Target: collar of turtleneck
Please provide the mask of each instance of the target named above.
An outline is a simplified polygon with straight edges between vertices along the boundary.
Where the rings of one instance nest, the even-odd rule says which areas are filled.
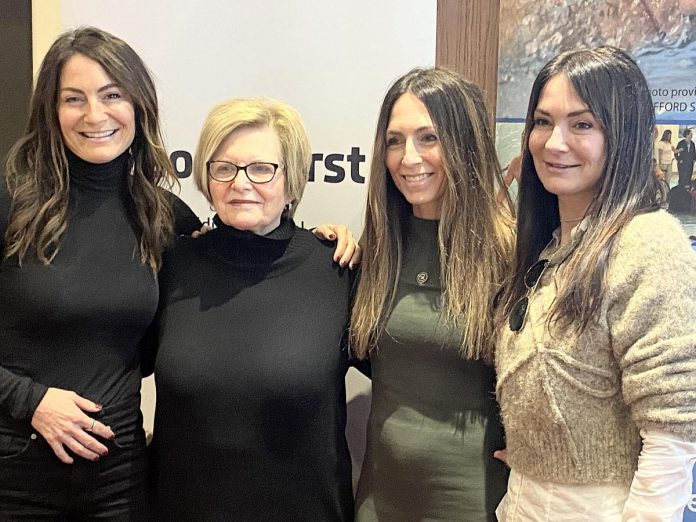
[[[297,228],[292,219],[286,218],[281,219],[279,226],[268,234],[261,236],[249,231],[244,231],[225,225],[217,215],[213,218],[216,228],[210,233],[206,234],[203,238],[209,238],[217,256],[230,264],[236,269],[242,271],[263,272],[267,277],[282,274],[296,266],[309,256],[315,246],[316,240],[309,234],[296,234]]]
[[[100,164],[96,164],[85,161],[66,148],[66,154],[68,161],[70,186],[83,190],[95,192],[115,192],[119,191],[126,181],[128,172],[129,162],[129,153],[126,151],[116,158],[106,163]]]

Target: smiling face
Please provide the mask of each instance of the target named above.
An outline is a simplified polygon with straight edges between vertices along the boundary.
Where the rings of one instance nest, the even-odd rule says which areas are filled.
[[[575,218],[584,214],[598,191],[606,156],[605,136],[600,124],[565,75],[560,74],[551,78],[543,88],[534,115],[534,123],[529,136],[529,149],[539,178],[547,191],[558,196],[561,219]]]
[[[385,164],[397,188],[411,205],[415,216],[424,219],[440,219],[443,196],[446,184],[446,179],[441,159],[440,141],[435,131],[432,120],[426,107],[416,96],[408,92],[399,97],[392,108],[386,134],[386,153]]]
[[[247,230],[260,235],[265,235],[277,228],[280,223],[282,213],[286,204],[292,200],[285,194],[285,175],[282,165],[269,183],[255,184],[250,181],[243,171],[239,171],[232,182],[220,182],[208,177],[209,189],[212,203],[222,222],[239,230]],[[216,161],[227,161],[240,166],[245,166],[255,162],[266,162],[282,164],[280,143],[275,131],[268,127],[242,127],[229,134],[218,147],[210,159]]]
[[[135,117],[133,104],[122,88],[115,84],[103,68],[95,61],[83,55],[77,54],[66,61],[61,72],[59,87],[58,117],[64,142],[67,147],[80,158],[88,162],[97,164],[109,162],[117,157],[130,147],[135,135]]]

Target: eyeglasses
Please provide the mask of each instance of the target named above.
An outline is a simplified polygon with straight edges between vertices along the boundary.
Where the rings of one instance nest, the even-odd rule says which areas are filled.
[[[522,329],[525,323],[529,304],[529,298],[535,289],[549,263],[549,259],[542,259],[533,264],[526,272],[524,278],[524,282],[527,289],[527,294],[516,302],[512,309],[509,318],[509,327],[511,331],[516,332]]]
[[[209,160],[206,164],[208,175],[213,179],[219,182],[233,182],[240,171],[243,171],[249,181],[255,184],[261,184],[271,182],[281,164],[266,162],[257,162],[251,163],[245,166],[240,166],[230,162],[225,161]]]

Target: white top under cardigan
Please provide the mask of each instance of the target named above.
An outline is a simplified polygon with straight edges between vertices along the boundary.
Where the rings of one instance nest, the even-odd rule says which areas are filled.
[[[579,522],[682,522],[684,509],[692,494],[692,471],[696,456],[696,443],[684,440],[670,433],[657,430],[642,430],[643,447],[634,479],[629,489],[626,485],[618,483],[607,483],[592,485],[573,485],[539,481],[513,470],[510,476],[507,493],[496,511],[499,522],[550,522],[554,521]]]

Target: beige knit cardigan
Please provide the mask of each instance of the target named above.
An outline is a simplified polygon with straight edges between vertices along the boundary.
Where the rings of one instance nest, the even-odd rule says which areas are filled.
[[[549,308],[555,298],[555,267],[548,268],[531,296],[526,324],[520,332],[511,332],[506,324],[499,333],[496,356],[498,377],[497,392],[507,436],[508,462],[511,468],[540,480],[571,484],[610,482],[630,482],[636,468],[641,445],[639,428],[665,430],[696,441],[696,256],[677,220],[662,210],[637,216],[626,226],[614,249],[607,274],[606,287],[598,321],[579,335],[549,330],[546,320]],[[555,247],[551,246],[540,257],[547,257]]]

